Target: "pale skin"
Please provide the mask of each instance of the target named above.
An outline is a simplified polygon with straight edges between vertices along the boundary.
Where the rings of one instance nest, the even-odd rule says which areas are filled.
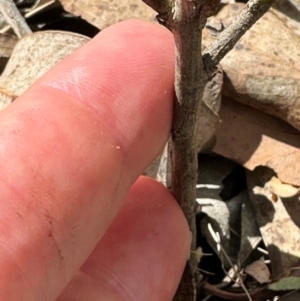
[[[153,301],[171,301],[179,281],[188,256],[190,238],[187,224],[181,211],[171,194],[161,184],[140,175],[162,149],[168,137],[172,118],[174,70],[174,43],[171,33],[162,27],[141,21],[131,20],[113,26],[101,32],[98,36],[55,67],[9,107],[0,113],[0,168],[1,172],[0,193],[0,300],[13,301],[100,301]]]

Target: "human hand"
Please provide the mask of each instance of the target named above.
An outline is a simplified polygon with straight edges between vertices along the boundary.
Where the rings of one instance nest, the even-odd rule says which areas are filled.
[[[55,67],[10,106],[0,113],[0,161],[1,175],[0,224],[0,300],[17,301],[124,300],[128,301],[171,300],[178,284],[189,252],[189,236],[188,227],[180,209],[170,193],[160,184],[150,179],[139,176],[163,148],[170,132],[173,99],[174,61],[174,47],[172,35],[163,27],[136,20],[119,23],[101,32],[98,36]]]

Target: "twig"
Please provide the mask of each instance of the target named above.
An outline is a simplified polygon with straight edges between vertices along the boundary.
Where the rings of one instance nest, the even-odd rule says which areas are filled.
[[[269,252],[266,250],[259,247],[257,247],[257,250],[265,255],[269,255]]]
[[[279,0],[249,0],[249,1],[241,13],[225,30],[221,32],[212,44],[208,47],[206,49],[203,54],[203,59],[205,68],[209,74],[221,60],[233,47],[237,42],[245,33],[252,25],[268,11],[270,7]]]
[[[13,0],[0,0],[0,12],[3,14],[4,18],[14,31],[16,35],[20,38],[26,35],[31,33],[31,30],[18,10]]]
[[[36,14],[45,9],[50,7],[51,5],[55,4],[56,0],[49,0],[49,1],[40,5],[38,4],[31,9],[27,12],[24,15],[25,20],[30,17]],[[11,26],[9,25],[7,25],[0,30],[0,34],[4,34],[8,32],[11,28]]]
[[[206,282],[204,285],[204,288],[208,293],[214,295],[212,296],[217,296],[223,299],[233,301],[235,300],[240,301],[249,301],[248,296],[244,293],[239,293],[222,290]],[[268,290],[267,285],[263,287],[258,289],[252,289],[249,293],[252,299],[257,301],[259,300],[261,301],[269,299],[275,296],[276,292]]]
[[[208,295],[203,299],[200,301],[207,301],[213,297],[213,296],[214,295],[210,294]]]
[[[234,45],[243,34],[263,15],[276,0],[250,0],[240,17],[226,30],[220,34],[216,41],[207,49],[202,58],[201,40],[202,36],[202,30],[208,17],[212,15],[220,3],[220,0],[142,0],[159,13],[157,19],[173,32],[176,46],[176,60],[175,87],[176,97],[174,107],[172,134],[172,191],[177,201],[181,207],[187,219],[192,234],[191,251],[196,250],[196,231],[195,220],[196,198],[196,187],[198,167],[197,156],[197,136],[198,130],[205,131],[205,128],[199,129],[200,111],[204,87],[216,66],[222,58]],[[174,301],[192,301],[196,300],[197,266],[197,260],[192,252]]]
[[[176,98],[174,106],[172,134],[172,191],[175,197],[182,209],[187,219],[192,234],[191,251],[196,250],[196,226],[195,222],[196,196],[196,189],[198,170],[197,156],[198,152],[196,139],[198,130],[199,108],[202,98],[205,85],[207,81],[203,73],[204,71],[201,53],[202,49],[201,41],[202,37],[202,30],[208,17],[213,14],[221,0],[197,1],[191,1],[181,0],[174,3],[172,21],[169,17],[166,21],[167,25],[173,32],[176,46],[175,81],[175,88]],[[197,259],[195,254],[191,253],[190,259],[187,267],[193,279],[190,290],[194,292],[194,295],[185,295],[186,291],[182,289],[178,291],[174,299],[176,301],[196,300],[196,290],[195,285],[198,281]],[[186,283],[189,279],[183,279]]]
[[[285,0],[283,1],[278,1],[274,6],[274,8],[290,18],[294,19],[295,20],[299,20],[300,18],[300,12],[299,7],[297,4],[299,0]]]
[[[210,223],[208,225],[208,229],[212,237],[216,243],[218,252],[223,254],[229,263],[235,274],[235,275],[240,281],[239,285],[241,286],[245,293],[249,301],[253,301],[248,291],[243,282],[243,280],[240,274],[235,268],[230,258],[223,247],[221,243],[221,241],[219,233],[214,231]],[[225,273],[229,278],[230,279],[236,283],[236,282],[227,272],[224,267],[224,265],[222,262],[222,267]]]

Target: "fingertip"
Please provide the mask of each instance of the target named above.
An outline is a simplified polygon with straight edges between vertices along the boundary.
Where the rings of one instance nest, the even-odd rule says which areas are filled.
[[[30,92],[34,95],[46,90],[48,94],[54,93],[61,97],[65,94],[70,98],[93,110],[98,116],[98,122],[116,139],[116,144],[120,146],[124,152],[132,154],[128,157],[128,165],[133,166],[135,162],[144,160],[143,169],[156,157],[163,147],[168,137],[171,126],[174,92],[174,42],[172,34],[163,26],[140,20],[127,20],[109,27],[100,32],[97,36],[66,59],[41,79]],[[152,151],[147,152],[145,157],[145,148]],[[141,170],[137,171],[136,175],[140,174]]]
[[[119,298],[126,300],[138,300],[142,301],[155,300],[160,301],[171,300],[177,288],[189,254],[190,242],[189,229],[185,218],[181,210],[171,194],[163,185],[149,178],[140,177],[138,181],[134,184],[121,210],[106,233],[89,258],[82,267],[80,277],[84,288],[86,284],[86,279],[94,279],[94,283],[97,288],[97,293],[93,288],[92,293],[95,299],[102,298],[108,300],[115,300]],[[71,283],[62,296],[62,300],[67,296],[73,296],[72,290],[75,286]],[[91,283],[89,280],[89,285],[86,289],[91,290]],[[86,294],[85,289],[82,294]]]
[[[9,223],[11,234],[9,240],[2,234],[1,245],[10,250],[10,260],[0,274],[3,287],[10,288],[12,283],[7,276],[7,271],[13,272],[26,271],[15,286],[14,297],[36,300],[42,295],[54,298],[86,258],[109,225],[126,195],[131,184],[160,151],[168,138],[172,116],[174,69],[174,47],[171,34],[161,27],[138,21],[128,21],[104,31],[97,37],[60,63],[42,78],[1,114],[0,150],[2,178],[1,185],[1,209],[0,220],[4,230]],[[168,213],[154,206],[167,219],[174,220]],[[174,204],[172,211],[179,218],[179,210]],[[138,194],[142,198],[146,197],[141,190]],[[153,193],[163,188],[150,189]],[[178,232],[184,226],[180,221]],[[8,256],[2,249],[1,256]],[[179,251],[187,243],[182,242]],[[11,216],[6,215],[10,209]]]

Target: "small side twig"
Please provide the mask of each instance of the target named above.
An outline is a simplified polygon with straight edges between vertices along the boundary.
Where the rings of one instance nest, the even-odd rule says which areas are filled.
[[[20,13],[17,8],[13,0],[0,0],[0,12],[3,14],[4,18],[14,31],[16,35],[20,38],[28,34],[32,33],[31,29],[30,29],[25,20]]]
[[[244,293],[239,293],[222,290],[213,285],[210,284],[206,282],[204,285],[204,289],[210,294],[214,296],[216,296],[226,300],[235,301],[233,300],[240,301],[249,301],[248,296]],[[249,293],[253,301],[254,300],[265,300],[270,299],[276,295],[276,292],[268,290],[267,286],[258,289],[254,289]]]
[[[56,3],[56,0],[49,0],[48,2],[40,4],[38,4],[31,9],[27,12],[24,15],[25,20],[30,17],[42,11],[47,8],[48,8],[52,5]],[[11,28],[11,26],[9,25],[7,25],[0,30],[0,34],[4,34],[8,32]]]
[[[218,252],[223,254],[233,270],[235,274],[235,275],[240,281],[239,285],[241,286],[245,293],[249,301],[253,301],[248,291],[243,282],[243,280],[240,274],[236,269],[230,258],[224,249],[221,243],[221,241],[219,233],[214,231],[211,225],[212,224],[208,224],[208,229],[211,235],[216,243]],[[236,281],[229,275],[225,269],[224,265],[222,262],[222,267],[225,273],[229,278],[230,279],[236,283]]]
[[[241,37],[245,34],[248,29],[254,25],[256,21],[262,17],[278,0],[249,0],[249,1],[241,13],[225,30],[220,33],[212,44],[208,47],[206,49],[203,54],[203,59],[206,70],[210,73],[226,54],[231,50]]]

